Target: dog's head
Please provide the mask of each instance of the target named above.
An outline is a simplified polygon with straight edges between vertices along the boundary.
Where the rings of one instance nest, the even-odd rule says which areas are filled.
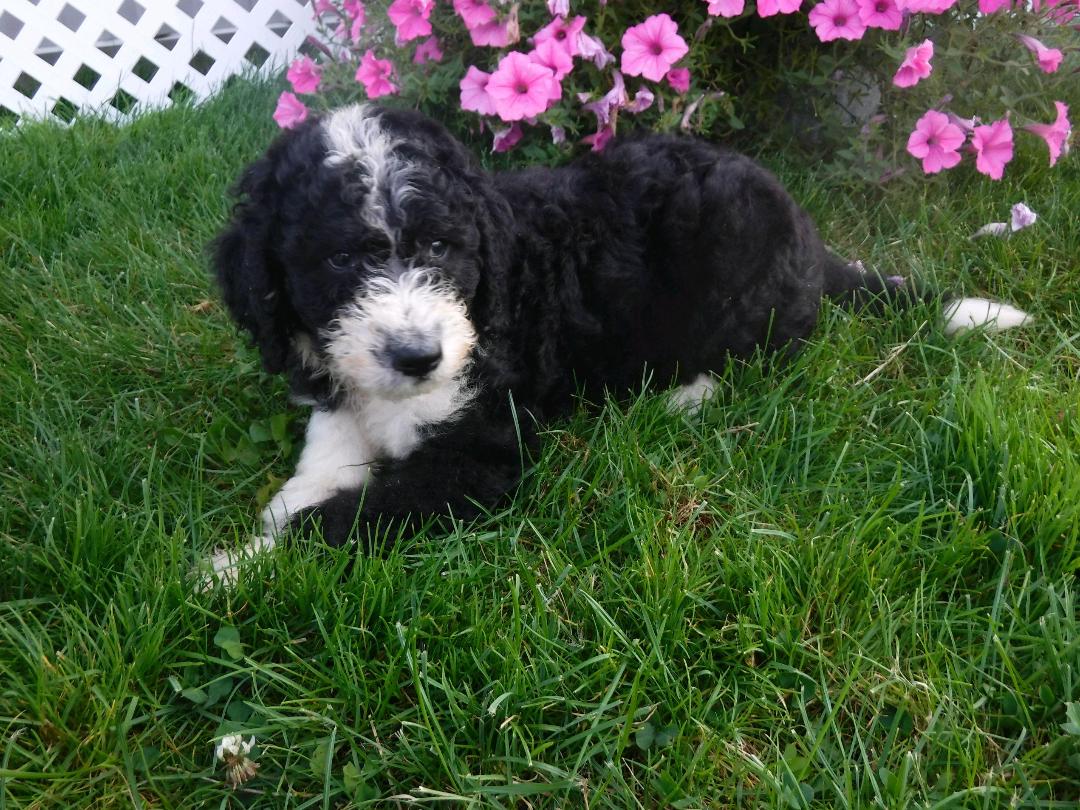
[[[346,393],[398,399],[429,391],[463,374],[480,335],[501,320],[500,303],[511,224],[508,207],[459,142],[436,123],[418,113],[355,104],[283,133],[262,158],[247,168],[236,187],[240,198],[230,224],[215,242],[215,269],[226,303],[235,320],[253,335],[267,371],[282,371],[291,358],[298,358],[314,374],[329,374],[333,385]]]

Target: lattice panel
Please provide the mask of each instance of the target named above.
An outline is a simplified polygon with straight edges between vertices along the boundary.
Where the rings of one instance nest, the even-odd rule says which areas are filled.
[[[309,0],[0,0],[0,121],[20,117],[49,117],[69,121],[81,110],[94,110],[118,121],[126,120],[137,106],[166,106],[183,98],[204,99],[229,76],[257,67],[265,71],[282,65],[316,29]]]

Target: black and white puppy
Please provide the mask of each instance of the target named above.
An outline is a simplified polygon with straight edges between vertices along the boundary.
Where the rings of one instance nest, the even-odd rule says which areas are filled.
[[[214,245],[217,277],[234,320],[254,337],[267,371],[288,373],[295,398],[314,407],[297,471],[264,510],[263,535],[244,548],[216,554],[214,570],[230,579],[239,560],[273,544],[287,530],[316,526],[326,542],[365,541],[376,531],[393,537],[435,516],[473,517],[515,488],[539,425],[566,414],[580,391],[589,399],[641,389],[642,384],[681,385],[673,400],[693,406],[711,391],[710,373],[760,348],[789,355],[812,333],[824,296],[856,306],[882,299],[901,303],[914,297],[901,279],[865,274],[827,252],[812,223],[771,174],[749,159],[696,139],[655,135],[616,142],[565,167],[488,174],[442,126],[416,112],[357,104],[285,132],[241,177],[233,220]],[[946,331],[996,321],[999,329],[1024,322],[1024,312],[980,299],[962,299],[946,306]]]

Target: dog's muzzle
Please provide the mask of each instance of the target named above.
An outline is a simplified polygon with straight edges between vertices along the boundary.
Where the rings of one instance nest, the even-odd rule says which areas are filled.
[[[331,372],[338,384],[357,393],[393,398],[402,398],[428,392],[459,377],[467,364],[476,342],[476,332],[468,318],[466,306],[452,286],[442,281],[433,271],[413,269],[394,278],[380,277],[372,279],[343,310],[325,334],[325,344]]]

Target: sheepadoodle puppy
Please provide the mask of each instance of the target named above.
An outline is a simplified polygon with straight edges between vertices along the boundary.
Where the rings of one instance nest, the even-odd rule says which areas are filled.
[[[253,337],[267,371],[288,374],[294,398],[313,407],[298,468],[264,511],[262,535],[245,547],[216,554],[214,571],[230,579],[239,561],[290,533],[313,529],[330,545],[407,532],[435,516],[473,517],[516,487],[540,425],[567,414],[579,391],[588,399],[639,390],[643,384],[677,387],[672,401],[693,407],[711,392],[710,372],[761,349],[790,356],[813,331],[824,296],[856,308],[872,301],[902,305],[915,297],[901,278],[864,273],[828,252],[811,221],[770,173],[748,158],[694,138],[654,135],[620,141],[567,166],[490,174],[441,125],[413,111],[357,104],[288,130],[240,177],[233,220],[215,242],[215,268],[226,305],[238,324]],[[947,331],[992,322],[1003,328],[1025,321],[1024,312],[980,299],[961,299],[945,306]]]

